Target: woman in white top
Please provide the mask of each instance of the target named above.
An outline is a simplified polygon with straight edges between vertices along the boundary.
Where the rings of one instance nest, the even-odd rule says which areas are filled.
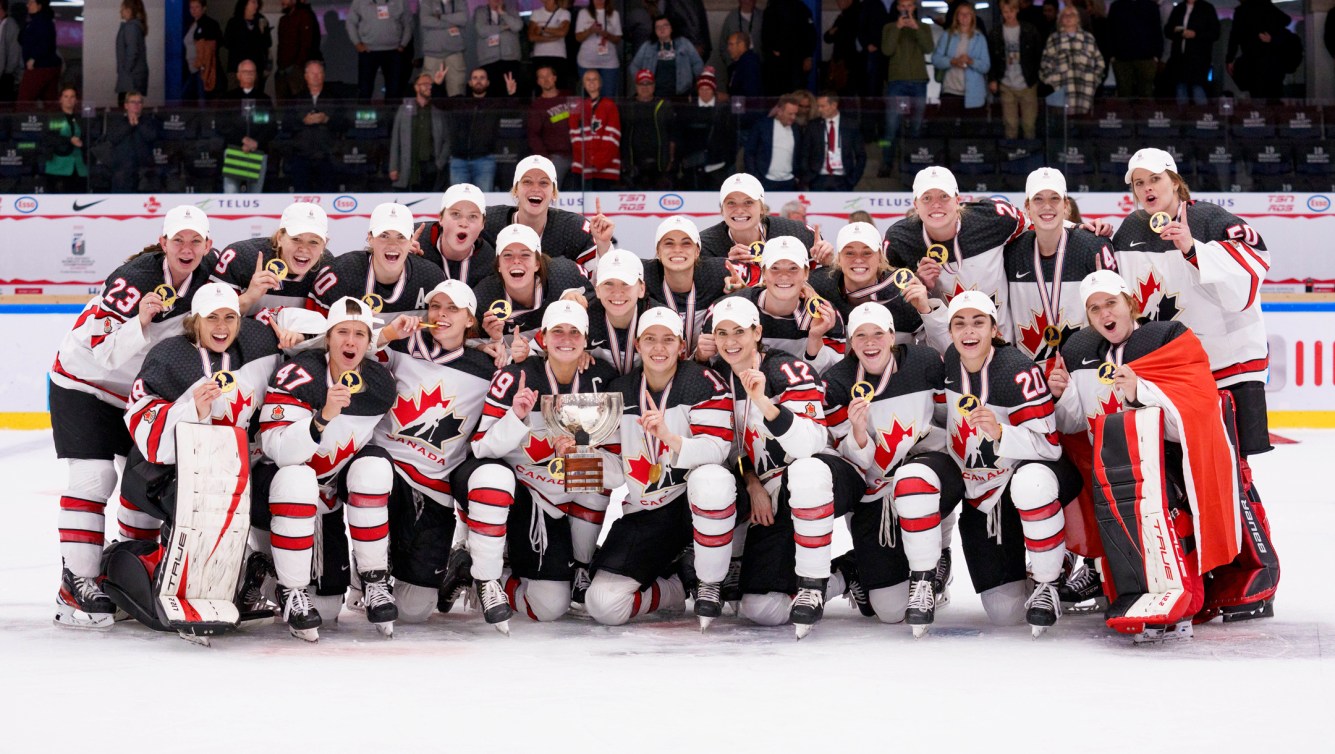
[[[576,60],[580,81],[587,70],[596,69],[602,75],[604,96],[619,97],[621,92],[619,49],[622,39],[622,29],[621,18],[615,9],[608,7],[607,0],[591,0],[590,4],[580,10],[575,27],[575,36],[580,45]]]
[[[532,12],[528,22],[526,31],[528,40],[532,43],[532,58],[533,70],[543,66],[551,66],[558,76],[558,87],[565,88],[569,86],[570,74],[568,63],[568,54],[565,40],[571,24],[570,10],[558,7],[557,0],[542,0],[542,6]]]

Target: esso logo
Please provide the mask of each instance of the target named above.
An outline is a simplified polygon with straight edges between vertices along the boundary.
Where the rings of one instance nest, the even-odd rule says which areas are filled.
[[[670,193],[660,197],[659,202],[660,208],[666,211],[674,212],[683,208],[685,203],[683,197],[678,194]]]
[[[1331,201],[1326,195],[1312,195],[1307,202],[1307,206],[1310,211],[1317,212],[1325,212],[1329,210],[1331,206]]]
[[[14,201],[14,207],[17,212],[24,214],[30,214],[34,212],[38,209],[38,202],[34,197],[28,196],[23,196]]]
[[[351,196],[344,195],[336,198],[333,202],[333,208],[337,211],[346,213],[355,211],[358,206],[357,200]]]

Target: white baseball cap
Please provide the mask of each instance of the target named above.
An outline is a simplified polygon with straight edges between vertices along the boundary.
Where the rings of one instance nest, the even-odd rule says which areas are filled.
[[[364,302],[356,298],[346,296],[339,299],[332,304],[326,317],[325,332],[344,322],[359,322],[366,325],[373,333],[377,325],[383,324],[382,320],[375,318],[373,310]]]
[[[958,183],[954,175],[949,169],[938,166],[932,166],[923,169],[916,174],[913,184],[913,195],[915,201],[928,191],[934,189],[938,189],[952,196],[958,195]]]
[[[1065,177],[1060,171],[1047,167],[1042,167],[1030,173],[1027,178],[1025,194],[1027,199],[1031,199],[1037,194],[1045,190],[1051,190],[1064,198],[1067,194],[1067,183]]]
[[[632,286],[644,281],[644,268],[642,260],[633,253],[624,249],[612,249],[599,258],[595,274],[595,285],[599,285],[609,280],[618,280]]]
[[[204,211],[192,205],[181,205],[171,209],[164,218],[162,235],[170,239],[182,230],[194,230],[205,238],[209,238],[209,220]]]
[[[486,208],[485,194],[477,186],[467,183],[460,183],[450,187],[443,193],[440,209],[442,213],[447,209],[462,201],[470,202],[476,205],[480,211],[485,212]]]
[[[990,316],[996,322],[998,314],[995,303],[991,297],[981,291],[969,290],[961,293],[953,298],[948,306],[947,317],[947,322],[961,311],[968,309],[974,309]]]
[[[387,231],[397,231],[406,238],[413,238],[413,218],[411,210],[402,204],[392,203],[384,203],[375,207],[370,218],[369,231],[372,236],[378,236]]]
[[[656,326],[664,326],[679,338],[683,338],[683,323],[680,315],[672,310],[665,307],[652,307],[640,315],[637,328],[636,337],[642,336],[649,327]]]
[[[1086,276],[1080,283],[1080,297],[1082,302],[1087,302],[1088,298],[1097,293],[1104,293],[1113,295],[1124,294],[1130,295],[1130,291],[1124,279],[1117,273],[1110,270],[1098,270]]]
[[[557,181],[557,173],[553,162],[546,157],[539,155],[531,155],[519,161],[516,166],[514,172],[512,187],[517,187],[523,176],[528,172],[535,169],[542,171],[555,185]]]
[[[206,317],[210,314],[221,309],[228,309],[240,315],[239,302],[239,297],[235,290],[229,286],[221,283],[210,283],[200,287],[195,293],[192,299],[191,313],[201,317]]]
[[[855,334],[860,326],[867,324],[871,324],[889,333],[895,333],[892,313],[884,305],[873,302],[868,302],[855,307],[849,314],[847,332],[850,338]]]
[[[589,325],[589,319],[586,309],[573,301],[565,300],[559,300],[548,305],[544,312],[541,325],[541,330],[546,331],[560,324],[567,324],[575,326],[581,333],[587,336]]]
[[[661,222],[657,228],[655,238],[655,248],[667,233],[675,231],[683,231],[698,247],[700,243],[700,234],[697,226],[691,219],[683,215],[673,215]]]
[[[536,231],[525,225],[515,223],[507,226],[498,233],[495,248],[498,254],[513,244],[518,243],[535,252],[541,252],[541,241]]]
[[[453,304],[465,308],[471,313],[476,313],[476,298],[471,288],[460,280],[445,280],[437,285],[425,298],[428,302],[438,294],[443,294],[449,297]]]
[[[730,321],[744,328],[760,325],[760,313],[754,303],[741,296],[729,296],[716,303],[712,309],[711,327],[717,328],[720,323]]]
[[[306,233],[314,234],[326,241],[328,240],[328,218],[326,212],[317,204],[306,202],[296,202],[289,205],[282,213],[279,228],[283,230],[290,236],[296,236]]]
[[[781,260],[789,260],[801,267],[810,267],[810,255],[804,244],[796,238],[791,236],[778,236],[765,241],[761,262],[762,267],[767,269]]]
[[[836,252],[840,252],[849,244],[853,242],[862,242],[874,251],[879,251],[882,247],[882,238],[874,225],[864,222],[854,222],[846,225],[839,231],[836,241]]]
[[[764,201],[765,195],[763,187],[759,180],[747,173],[736,173],[725,180],[721,186],[719,195],[720,205],[724,202],[729,194],[739,192],[758,201]]]
[[[1168,169],[1177,172],[1177,165],[1172,155],[1163,150],[1155,148],[1142,148],[1133,154],[1128,162],[1124,180],[1129,185],[1132,180],[1132,174],[1137,169],[1144,169],[1152,173],[1161,173]]]

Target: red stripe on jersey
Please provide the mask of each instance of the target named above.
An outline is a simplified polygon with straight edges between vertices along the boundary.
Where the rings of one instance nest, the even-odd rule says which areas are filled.
[[[498,507],[508,507],[512,505],[514,500],[513,496],[510,492],[500,489],[479,487],[469,490],[467,498],[470,504],[477,503]]]
[[[844,341],[839,340],[826,337],[823,340],[825,346],[829,347],[837,353],[843,355],[846,353]]]
[[[692,407],[693,410],[700,410],[711,409],[731,412],[734,408],[734,404],[732,398],[712,398]]]
[[[650,604],[647,612],[652,613],[658,610],[661,597],[661,591],[657,581],[655,581],[650,587],[651,598],[650,599]]]
[[[130,540],[143,541],[157,540],[161,533],[159,528],[143,528],[131,526],[122,522],[118,522],[121,535]]]
[[[632,607],[630,615],[633,617],[639,614],[642,603],[642,594],[640,591],[636,591],[633,595],[632,600]]]
[[[1044,435],[1045,439],[1052,445],[1055,446],[1059,445],[1060,440],[1059,439],[1058,433],[1054,431]]]
[[[1017,508],[1020,517],[1023,521],[1034,522],[1045,520],[1052,517],[1058,513],[1062,508],[1060,500],[1055,500],[1050,503],[1031,510],[1025,510]]]
[[[605,511],[598,511],[581,505],[572,501],[557,506],[568,515],[594,524],[602,524],[605,517]]]
[[[365,508],[377,508],[387,506],[388,500],[388,493],[375,495],[348,492],[347,504],[352,507]]]
[[[941,518],[939,512],[919,518],[907,518],[901,517],[898,519],[900,527],[904,532],[909,532],[914,533],[928,531],[940,525]]]
[[[1017,426],[1031,420],[1044,418],[1053,414],[1054,406],[1052,400],[1048,400],[1041,403],[1015,409],[1009,413],[1009,420],[1012,425]]]
[[[293,423],[289,421],[283,421],[281,422],[259,422],[259,428],[261,433],[285,427]]]
[[[315,504],[291,503],[286,503],[270,502],[269,507],[271,515],[277,517],[304,518],[311,518],[315,516],[316,508]]]
[[[388,523],[368,527],[361,527],[349,525],[349,530],[351,538],[355,541],[370,542],[377,541],[388,537]]]
[[[1058,532],[1050,537],[1044,539],[1036,540],[1025,538],[1026,548],[1031,552],[1043,552],[1051,550],[1062,544],[1066,538],[1064,530]]]
[[[694,532],[694,541],[698,544],[705,547],[720,547],[729,546],[733,539],[733,530],[727,532],[719,535],[707,535],[697,531]]]
[[[691,503],[690,507],[693,514],[704,518],[716,520],[725,520],[734,517],[736,513],[736,508],[735,504],[730,504],[727,508],[720,510],[708,510],[702,509]]]
[[[607,444],[599,447],[606,451],[614,455],[621,455],[621,446],[618,442],[617,444]]]
[[[833,411],[826,414],[826,423],[832,426],[836,426],[843,423],[848,420],[848,411],[846,406],[840,406]]]
[[[791,509],[794,518],[808,521],[826,518],[834,515],[834,505],[832,501],[823,505],[807,508],[801,508],[790,505]]]
[[[794,542],[799,546],[810,548],[816,548],[825,547],[831,545],[832,539],[832,534],[828,534],[817,536],[810,536],[794,533]]]
[[[939,488],[919,477],[907,477],[901,480],[897,480],[894,487],[894,496],[897,498],[904,495],[925,494],[939,494]]]
[[[585,265],[588,262],[596,258],[597,254],[597,248],[596,245],[588,249],[578,255],[576,259],[577,264],[581,266]]]
[[[314,539],[313,535],[297,537],[289,537],[281,535],[275,533],[271,533],[271,545],[275,548],[295,551],[313,549]]]
[[[149,412],[164,406],[169,406],[171,403],[163,399],[158,399],[150,402],[141,409],[135,412],[131,415],[129,428],[132,436],[136,434],[139,426]]]
[[[303,304],[305,309],[317,312],[323,315],[327,315],[328,309],[312,298],[308,297]]]
[[[290,394],[276,391],[270,391],[265,398],[265,404],[274,403],[297,406],[311,411],[311,406]]]
[[[1259,277],[1253,269],[1244,258],[1242,253],[1234,246],[1233,242],[1225,241],[1220,241],[1220,246],[1225,249],[1238,265],[1250,275],[1249,293],[1247,302],[1244,308],[1249,308],[1254,305],[1258,294],[1260,281]]]
[[[75,512],[85,512],[99,514],[104,514],[106,505],[106,502],[98,502],[63,496],[60,499],[60,509]]]
[[[804,401],[811,402],[823,402],[823,396],[820,390],[816,389],[794,389],[785,391],[774,401],[777,403],[783,403],[791,401],[798,402]]]
[[[437,479],[426,476],[412,464],[396,460],[393,464],[414,483],[428,489],[446,494],[450,494],[452,490],[449,480]]]
[[[1255,249],[1245,242],[1239,241],[1235,241],[1236,246],[1254,259],[1260,267],[1268,272],[1270,268],[1269,264]]]
[[[508,410],[504,407],[498,406],[489,402],[485,402],[483,409],[483,415],[499,418],[503,417]]]
[[[692,435],[696,436],[707,435],[717,437],[727,442],[731,443],[734,439],[734,434],[731,427],[720,427],[712,426],[691,424]]]
[[[123,496],[119,496],[119,504],[128,510],[139,512],[143,511]]]
[[[149,431],[146,459],[151,462],[157,463],[160,445],[165,428],[166,423],[165,408],[164,411],[160,411]],[[162,401],[160,405],[164,407],[168,405],[166,401]]]
[[[96,545],[101,546],[104,542],[104,534],[100,532],[84,530],[70,529],[60,529],[59,534],[61,543],[79,543]]]
[[[1260,372],[1268,368],[1268,356],[1260,358],[1238,363],[1212,372],[1214,379],[1219,380],[1251,372]]]
[[[60,362],[59,356],[57,356],[52,367],[52,371],[57,373],[70,380],[93,388],[98,391],[112,396],[123,402],[128,402],[128,398],[124,396],[109,390],[101,386],[75,376],[67,371]]]
[[[946,399],[944,393],[933,393],[933,402],[939,404],[944,404]]]
[[[467,514],[460,510],[460,518],[470,530],[482,535],[496,537],[503,537],[506,533],[506,524],[488,524],[471,519]]]
[[[987,491],[975,498],[968,498],[967,502],[975,508],[977,508],[996,494],[1001,488],[997,487]]]

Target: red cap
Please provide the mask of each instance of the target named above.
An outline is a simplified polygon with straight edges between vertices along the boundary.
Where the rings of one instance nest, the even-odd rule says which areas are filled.
[[[708,86],[717,92],[717,79],[715,69],[711,66],[706,66],[696,81],[696,88],[703,86]]]
[[[654,83],[654,75],[649,69],[641,69],[636,74],[635,80],[637,84],[643,83],[650,84]]]

